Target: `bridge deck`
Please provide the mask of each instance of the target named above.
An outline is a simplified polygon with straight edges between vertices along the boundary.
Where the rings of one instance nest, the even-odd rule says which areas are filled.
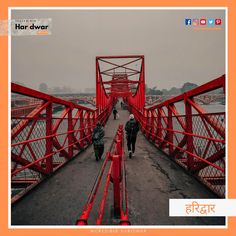
[[[222,217],[208,217],[204,218],[182,217],[168,217],[168,204],[169,198],[215,198],[213,194],[195,179],[183,171],[178,165],[171,161],[146,140],[144,136],[140,133],[137,139],[137,148],[135,157],[131,159],[126,157],[127,180],[128,190],[130,219],[131,225],[200,225],[204,224],[209,225],[224,224],[226,220]],[[12,225],[74,225],[76,220],[79,216],[94,182],[96,176],[103,162],[96,162],[93,152],[93,147],[89,148],[38,186],[20,201],[12,206]],[[120,119],[115,121],[111,117],[105,127],[105,151],[108,149],[119,123],[125,123],[128,119],[128,112],[123,110],[119,110]],[[103,224],[113,224],[118,222],[112,218],[112,189],[109,189],[111,194],[108,195]],[[94,224],[95,220],[96,206],[98,202],[96,200],[94,209],[91,213],[91,224]]]

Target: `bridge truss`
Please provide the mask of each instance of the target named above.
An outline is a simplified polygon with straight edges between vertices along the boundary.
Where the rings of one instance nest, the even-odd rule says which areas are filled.
[[[34,109],[26,113],[19,110],[11,116],[11,173],[12,199],[13,203],[26,193],[45,178],[50,175],[83,150],[91,143],[91,137],[93,128],[98,120],[104,125],[108,118],[112,108],[111,104],[111,100],[108,100],[106,105],[99,109],[94,109],[82,106],[72,102],[46,94],[12,83],[11,91],[15,94],[20,95],[26,99],[32,99],[36,100]],[[54,112],[59,107],[60,111],[60,115]]]
[[[145,107],[145,77],[144,56],[126,56],[97,57],[96,63],[97,65],[97,73],[99,80],[97,80],[97,87],[102,87],[101,97],[111,97],[117,100],[120,96],[127,103],[129,111],[134,114],[141,126],[142,131],[146,138],[157,147],[190,173],[196,177],[204,184],[219,196],[224,197],[225,193],[225,112],[208,112],[200,105],[203,101],[225,96],[225,75],[222,76],[185,93],[169,99],[157,105]],[[111,67],[101,70],[99,66],[99,61]],[[112,80],[106,80],[104,76],[110,77]],[[220,91],[220,95],[210,95]],[[97,100],[98,107],[100,100]]]
[[[76,104],[73,100],[70,101],[43,93],[12,83],[12,93],[26,100],[31,99],[35,102],[29,104],[28,111],[12,113],[11,122],[11,171],[12,203],[16,202],[19,198],[78,154],[91,144],[91,136],[93,128],[98,120],[104,125],[108,119],[113,107],[120,97],[127,105],[129,110],[139,122],[143,133],[149,141],[192,175],[197,178],[220,197],[225,197],[225,127],[226,121],[224,112],[206,112],[198,102],[199,96],[203,96],[220,89],[225,93],[225,79],[224,75],[201,86],[153,106],[145,107],[145,74],[144,55],[136,56],[108,56],[96,57],[96,108],[90,108]],[[61,111],[58,116],[54,112],[57,108]]]

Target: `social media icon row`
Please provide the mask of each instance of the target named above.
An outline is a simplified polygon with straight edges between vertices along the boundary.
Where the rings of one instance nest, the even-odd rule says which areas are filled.
[[[189,26],[194,25],[192,26],[205,25],[210,25],[208,26],[216,25],[220,25],[222,24],[222,20],[220,18],[214,19],[210,19],[203,18],[199,19],[185,19],[185,25]]]

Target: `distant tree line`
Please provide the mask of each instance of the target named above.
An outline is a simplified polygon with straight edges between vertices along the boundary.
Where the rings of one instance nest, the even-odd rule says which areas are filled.
[[[153,88],[149,88],[147,84],[145,86],[147,96],[148,95],[177,95],[183,93],[192,89],[198,87],[198,85],[193,83],[187,82],[186,83],[185,82],[181,88],[172,87],[172,88],[168,90],[169,89],[165,89],[159,90],[155,85]]]
[[[50,89],[46,83],[41,83],[39,86],[39,91],[46,93],[55,94],[68,93],[72,93],[73,91],[70,87],[66,86],[56,86],[51,88]]]

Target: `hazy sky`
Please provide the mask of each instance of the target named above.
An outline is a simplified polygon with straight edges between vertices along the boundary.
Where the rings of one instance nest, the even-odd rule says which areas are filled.
[[[105,55],[131,55],[136,54],[145,56],[145,70],[146,82],[150,87],[155,86],[159,89],[175,87],[181,87],[185,82],[190,81],[200,85],[225,73],[225,30],[205,31],[193,30],[184,24],[185,18],[222,18],[224,27],[225,17],[224,10],[13,10],[12,17],[16,19],[35,18],[52,18],[52,35],[46,36],[12,36],[12,81],[19,81],[30,87],[37,89],[39,84],[43,82],[47,83],[49,87],[60,86],[68,86],[77,90],[95,86],[95,57]]]

